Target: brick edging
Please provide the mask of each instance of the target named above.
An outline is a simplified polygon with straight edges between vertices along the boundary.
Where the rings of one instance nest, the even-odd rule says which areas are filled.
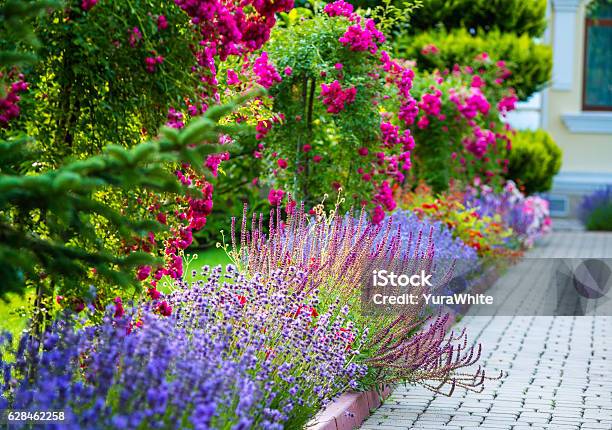
[[[330,403],[311,420],[305,427],[307,430],[351,430],[359,427],[371,414],[374,410],[378,409],[384,400],[390,396],[391,392],[391,387],[387,386],[378,392],[373,389],[369,391],[361,392],[347,392],[343,394],[337,399]]]

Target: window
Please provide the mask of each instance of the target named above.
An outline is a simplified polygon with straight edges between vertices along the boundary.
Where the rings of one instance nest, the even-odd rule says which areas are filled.
[[[612,3],[608,0],[596,0],[589,5],[585,26],[585,48],[583,82],[583,111],[612,111]]]

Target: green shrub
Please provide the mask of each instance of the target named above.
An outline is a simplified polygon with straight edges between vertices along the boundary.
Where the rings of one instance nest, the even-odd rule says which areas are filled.
[[[529,194],[536,192],[548,191],[551,188],[554,175],[558,172],[561,165],[562,152],[547,132],[543,130],[532,131],[526,130],[517,132],[515,136],[512,140],[512,149],[509,156],[509,167],[507,177],[513,180]]]
[[[411,19],[411,29],[416,33],[439,26],[447,29],[466,28],[485,32],[495,29],[505,32],[519,34],[526,34],[533,37],[541,36],[546,28],[546,0],[422,0],[422,4]]]
[[[451,69],[455,64],[464,65],[470,65],[474,63],[474,57],[486,51],[494,60],[504,60],[512,75],[507,79],[506,84],[514,88],[519,98],[524,100],[542,88],[550,79],[552,67],[552,52],[550,47],[536,42],[526,34],[520,36],[510,33],[505,34],[495,30],[490,32],[484,36],[472,36],[467,29],[455,29],[450,31],[440,30],[434,30],[415,35],[404,34],[398,37],[395,43],[395,49],[399,56],[403,58],[415,59],[420,70]],[[436,53],[423,53],[423,48],[429,45],[434,45],[440,50]],[[415,18],[421,14],[420,10],[415,14]]]
[[[586,221],[586,229],[592,231],[612,231],[612,204],[608,203],[608,204],[596,207],[590,214]]]

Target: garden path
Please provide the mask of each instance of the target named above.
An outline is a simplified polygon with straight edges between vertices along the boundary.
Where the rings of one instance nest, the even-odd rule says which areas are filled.
[[[488,292],[508,299],[508,303],[517,303],[520,308],[515,314],[504,311],[503,315],[484,316],[480,310],[471,310],[458,325],[467,328],[469,336],[483,345],[483,356],[481,360],[492,376],[501,369],[508,373],[503,379],[488,382],[482,393],[467,392],[463,389],[457,389],[452,397],[437,395],[421,387],[398,387],[387,401],[362,425],[362,429],[497,429],[518,430],[526,428],[549,429],[612,429],[612,299],[594,311],[588,308],[580,308],[576,294],[557,294],[551,301],[551,290],[547,287],[551,271],[542,266],[558,258],[612,258],[612,233],[565,231],[552,233],[543,242],[527,253],[524,259],[502,276]],[[552,316],[548,303],[560,300],[563,309],[571,311],[560,314],[581,316]]]

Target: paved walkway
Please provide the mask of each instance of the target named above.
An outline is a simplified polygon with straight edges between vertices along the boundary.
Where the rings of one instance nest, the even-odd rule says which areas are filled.
[[[541,305],[551,302],[551,290],[547,286],[547,271],[542,268],[541,258],[612,258],[612,234],[567,231],[553,233],[539,246],[529,252],[523,261],[509,270],[489,291],[521,305],[519,315],[507,313],[490,316],[478,315],[479,310],[470,313],[462,319],[459,325],[467,328],[470,338],[483,344],[482,361],[491,375],[502,370],[508,373],[502,380],[488,382],[482,394],[457,389],[452,397],[436,395],[421,387],[398,387],[390,398],[362,425],[362,429],[500,429],[519,430],[524,428],[551,429],[601,429],[612,430],[612,324],[611,299],[604,310],[583,309],[578,314],[587,316],[544,316],[552,313],[538,311]],[[577,298],[562,299],[562,305],[575,309]]]

